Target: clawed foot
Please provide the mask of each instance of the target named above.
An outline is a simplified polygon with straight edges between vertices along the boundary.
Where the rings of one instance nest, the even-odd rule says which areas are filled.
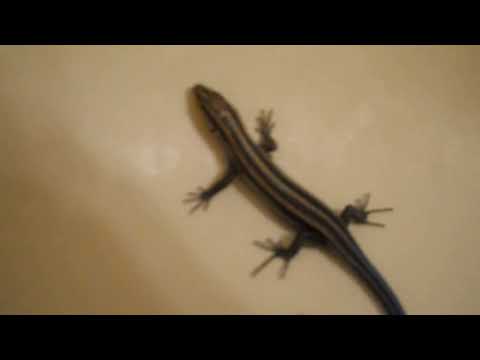
[[[208,207],[210,198],[208,197],[206,192],[205,191],[202,187],[198,187],[196,192],[191,192],[187,193],[187,197],[182,201],[185,203],[194,203],[193,207],[189,210],[190,215],[192,213],[200,207],[205,211]]]
[[[271,118],[272,118],[273,111],[271,110],[268,111],[262,110],[257,118],[257,122],[258,124],[256,130],[260,135],[261,140],[259,146],[267,153],[271,153],[277,149],[277,145],[271,134],[275,125]]]
[[[368,216],[373,213],[385,212],[389,211],[393,211],[393,208],[382,208],[376,209],[366,210],[371,197],[369,193],[367,193],[360,198],[356,200],[354,205],[348,205],[344,210],[341,215],[342,219],[347,222],[347,223],[351,221],[358,224],[363,224],[381,227],[385,227],[385,224],[381,223],[368,221]]]
[[[264,110],[261,110],[260,114],[257,118],[258,125],[256,129],[260,134],[265,135],[270,135],[275,125],[272,119],[273,110],[269,110],[268,112]]]
[[[250,273],[253,278],[262,270],[272,261],[276,258],[282,258],[284,261],[283,265],[279,273],[279,278],[284,278],[288,268],[290,261],[297,252],[299,250],[292,247],[286,248],[279,242],[274,242],[270,239],[266,239],[264,242],[256,241],[253,244],[262,249],[273,253],[268,257]]]

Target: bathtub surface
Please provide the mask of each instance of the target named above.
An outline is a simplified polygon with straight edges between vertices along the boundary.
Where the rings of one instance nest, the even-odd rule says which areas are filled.
[[[198,186],[206,186],[222,171],[223,157],[205,126],[188,89],[199,82],[219,90],[238,108],[252,137],[260,109],[274,109],[274,135],[280,146],[273,159],[290,176],[338,211],[364,193],[371,192],[371,208],[393,206],[395,212],[372,215],[371,220],[388,224],[385,228],[351,226],[357,241],[397,293],[409,314],[480,314],[480,47],[470,46],[15,46],[0,46],[0,196],[1,200],[0,253],[0,314],[379,314],[383,311],[345,267],[320,249],[305,249],[292,261],[285,280],[279,280],[280,261],[275,262],[253,280],[248,274],[267,254],[252,245],[253,240],[288,239],[289,231],[239,182],[212,199],[208,211],[191,214],[181,200]]]

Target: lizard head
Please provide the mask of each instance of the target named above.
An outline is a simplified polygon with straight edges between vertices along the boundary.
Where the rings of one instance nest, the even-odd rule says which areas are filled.
[[[235,120],[236,111],[233,108],[221,94],[203,85],[198,84],[193,87],[193,92],[208,120],[211,132],[218,130],[225,130],[230,127]]]

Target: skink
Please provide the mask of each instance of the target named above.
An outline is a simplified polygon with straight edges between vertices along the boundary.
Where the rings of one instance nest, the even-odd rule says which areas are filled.
[[[406,314],[396,295],[381,275],[368,259],[347,228],[350,222],[378,225],[382,224],[368,222],[367,218],[370,213],[391,210],[390,208],[366,211],[368,197],[364,197],[356,206],[348,205],[339,216],[325,204],[292,180],[272,162],[270,154],[277,149],[277,145],[271,134],[273,127],[269,113],[261,113],[257,130],[260,134],[261,140],[259,144],[255,143],[246,131],[237,110],[218,92],[203,85],[194,85],[193,93],[203,111],[210,129],[220,139],[229,164],[225,173],[221,178],[206,189],[200,188],[195,192],[189,193],[185,201],[194,203],[192,210],[208,206],[209,200],[232,182],[239,175],[248,185],[265,199],[283,220],[287,221],[296,232],[294,240],[287,246],[268,239],[264,242],[257,242],[256,245],[273,253],[251,273],[255,275],[276,257],[284,260],[281,276],[284,276],[290,261],[298,252],[302,246],[313,243],[331,246],[334,250],[367,285],[374,293],[389,315],[402,315]]]

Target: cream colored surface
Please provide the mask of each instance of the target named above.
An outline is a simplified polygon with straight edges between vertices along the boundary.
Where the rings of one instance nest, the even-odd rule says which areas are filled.
[[[253,240],[284,237],[287,233],[238,186],[231,187],[213,200],[208,211],[190,215],[181,201],[187,192],[208,184],[221,170],[221,155],[215,152],[198,122],[200,118],[187,90],[198,81],[221,91],[237,106],[252,134],[259,109],[274,108],[275,136],[281,146],[273,159],[293,178],[338,210],[368,190],[372,193],[371,207],[394,206],[394,213],[376,215],[372,220],[388,223],[385,229],[356,226],[352,229],[362,247],[395,289],[409,314],[480,314],[480,47],[177,46],[131,47],[115,46],[4,47],[0,48],[0,197],[1,201],[0,254],[0,313],[23,313],[298,314],[377,314],[381,311],[355,279],[327,255],[317,250],[303,250],[291,265],[285,281],[276,279],[281,262],[276,262],[253,280],[248,274],[267,254],[252,245]]]

